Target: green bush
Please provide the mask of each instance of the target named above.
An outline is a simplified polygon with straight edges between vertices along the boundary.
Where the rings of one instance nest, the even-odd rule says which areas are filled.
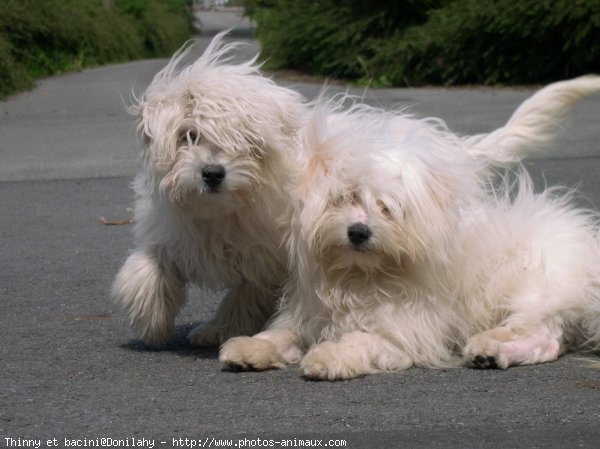
[[[159,1],[139,0],[117,0],[116,4],[118,8],[135,19],[138,32],[141,37],[145,50],[145,57],[161,56],[171,53],[190,37],[192,29],[186,1],[180,0],[163,0]]]
[[[364,2],[345,0],[292,0],[276,1],[246,0],[249,12],[257,22],[259,36],[266,56],[273,61],[272,68],[289,67],[327,76],[350,78],[375,85],[467,84],[518,84],[543,83],[600,70],[600,0],[468,0],[383,2],[376,4]]]
[[[369,63],[372,74],[376,78],[385,74],[392,84],[517,84],[544,83],[572,77],[586,73],[600,71],[600,0],[457,0],[446,7],[432,12],[427,23],[391,37],[378,43],[378,50]]]
[[[191,23],[185,0],[118,0],[112,8],[104,7],[101,0],[0,0],[0,96],[31,86],[34,79],[44,76],[85,67],[142,58],[168,55],[188,39],[191,33]]]
[[[400,0],[392,2],[381,0],[366,2],[343,0],[275,0],[271,1],[245,0],[246,12],[257,22],[257,29],[264,55],[268,57],[267,68],[278,68],[287,67],[327,76],[344,77],[357,77],[364,73],[364,61],[371,57],[371,48],[368,44],[371,40],[384,38],[394,30],[425,21],[428,9],[448,2],[443,0]]]
[[[32,82],[22,66],[18,64],[13,56],[12,47],[9,42],[0,35],[0,98],[14,91],[22,90],[31,87]]]

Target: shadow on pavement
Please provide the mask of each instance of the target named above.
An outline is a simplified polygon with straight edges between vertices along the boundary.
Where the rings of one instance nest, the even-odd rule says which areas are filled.
[[[176,326],[176,332],[174,336],[170,338],[163,348],[156,349],[148,347],[140,339],[132,339],[118,346],[121,348],[129,351],[138,352],[169,352],[184,357],[191,357],[205,359],[218,359],[218,348],[199,348],[191,344],[187,338],[187,336],[192,329],[200,323],[190,323]]]

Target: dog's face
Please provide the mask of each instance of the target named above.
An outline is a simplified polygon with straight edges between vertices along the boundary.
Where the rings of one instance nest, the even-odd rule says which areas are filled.
[[[140,118],[139,128],[144,142],[144,156],[148,178],[152,181],[154,190],[178,207],[193,209],[196,215],[207,217],[224,215],[251,205],[254,198],[264,185],[272,186],[281,182],[280,177],[287,172],[286,162],[298,125],[302,102],[299,96],[293,92],[279,87],[261,75],[252,61],[238,65],[222,63],[218,60],[229,48],[214,41],[201,58],[185,68],[178,68],[184,55],[178,55],[155,77],[137,108]]]
[[[301,197],[301,213],[297,215],[297,229],[310,252],[318,258],[322,265],[333,271],[344,271],[355,268],[367,273],[382,269],[385,264],[401,265],[403,256],[415,253],[415,248],[405,236],[405,212],[400,192],[386,187],[380,181],[398,185],[398,178],[393,175],[384,164],[380,164],[368,157],[353,162],[359,165],[333,168],[334,163],[322,165],[313,164],[309,177],[311,186],[303,185]]]
[[[442,257],[454,232],[461,196],[470,176],[459,176],[465,169],[457,155],[456,160],[447,159],[446,149],[437,148],[443,144],[425,123],[410,119],[395,118],[371,111],[345,114],[332,118],[326,114],[316,114],[306,132],[304,142],[306,161],[300,175],[295,197],[298,201],[294,217],[290,249],[299,248],[296,258],[310,258],[321,266],[326,275],[341,282],[349,278],[381,276],[402,276],[408,265],[431,258]]]
[[[148,105],[144,112],[144,125],[152,124],[144,134],[146,156],[150,171],[157,181],[157,187],[160,193],[178,207],[192,208],[202,215],[211,216],[227,214],[250,202],[263,183],[272,182],[272,164],[277,164],[278,154],[263,141],[255,137],[236,110],[226,110],[221,113],[205,110],[217,103],[226,107],[227,98],[211,100],[189,85],[182,97],[172,98],[173,104],[167,106],[164,102],[156,106]]]

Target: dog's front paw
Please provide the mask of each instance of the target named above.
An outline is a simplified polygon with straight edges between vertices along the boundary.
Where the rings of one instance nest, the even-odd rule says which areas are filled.
[[[304,377],[313,380],[329,380],[329,381],[354,378],[359,376],[365,374],[360,366],[356,366],[352,357],[344,358],[343,354],[336,344],[331,342],[325,342],[314,347],[305,355],[300,364],[300,368]]]
[[[508,368],[510,364],[508,359],[502,350],[502,343],[507,340],[507,336],[498,331],[502,328],[498,328],[474,336],[469,339],[463,350],[463,360],[469,366],[482,369],[495,369],[497,368],[504,369]]]
[[[284,368],[285,366],[281,356],[272,342],[261,338],[247,337],[236,337],[227,341],[221,348],[219,355],[219,360],[224,364],[235,370],[263,370]]]
[[[468,365],[480,368],[500,368],[505,369],[510,366],[525,365],[555,361],[564,351],[564,346],[561,339],[562,334],[556,330],[541,326],[537,328],[530,328],[527,333],[513,331],[505,327],[498,327],[472,337],[467,343],[463,351],[463,357]]]
[[[319,349],[309,351],[301,361],[300,366],[303,376],[309,379],[316,380],[332,380],[335,378],[329,376],[330,370],[328,364],[327,355],[320,349]]]

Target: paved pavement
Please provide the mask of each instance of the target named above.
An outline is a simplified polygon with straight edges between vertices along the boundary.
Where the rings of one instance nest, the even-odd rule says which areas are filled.
[[[128,186],[138,167],[134,123],[125,111],[132,90],[139,93],[165,61],[153,60],[98,68],[43,80],[35,90],[0,101],[0,337],[0,447],[25,446],[25,439],[40,439],[42,448],[54,437],[60,448],[67,439],[123,438],[130,447],[149,439],[145,447],[177,447],[179,443],[216,443],[210,437],[247,438],[246,446],[260,447],[256,439],[318,439],[324,445],[343,438],[349,448],[373,448],[600,447],[600,369],[589,362],[590,357],[573,353],[554,363],[499,371],[409,369],[405,372],[367,377],[346,382],[319,383],[302,380],[296,367],[265,373],[232,373],[220,368],[216,351],[191,348],[183,337],[194,324],[211,318],[219,297],[193,289],[178,322],[178,334],[163,351],[146,350],[132,335],[122,314],[111,302],[108,293],[113,277],[132,246],[130,226],[104,226],[98,218],[129,219],[133,196]],[[377,89],[365,93],[366,100],[389,107],[411,106],[415,114],[442,116],[454,130],[471,133],[490,130],[502,124],[518,104],[531,93],[532,89],[425,89]],[[542,157],[528,163],[538,184],[579,185],[588,205],[600,205],[600,130],[600,95],[582,102],[573,112],[558,143]],[[246,52],[256,48],[244,24],[231,13],[214,12],[201,15],[205,31],[237,24],[242,31],[235,32],[251,43]],[[313,98],[321,86],[280,81]],[[199,48],[206,44],[206,38],[200,38]]]

